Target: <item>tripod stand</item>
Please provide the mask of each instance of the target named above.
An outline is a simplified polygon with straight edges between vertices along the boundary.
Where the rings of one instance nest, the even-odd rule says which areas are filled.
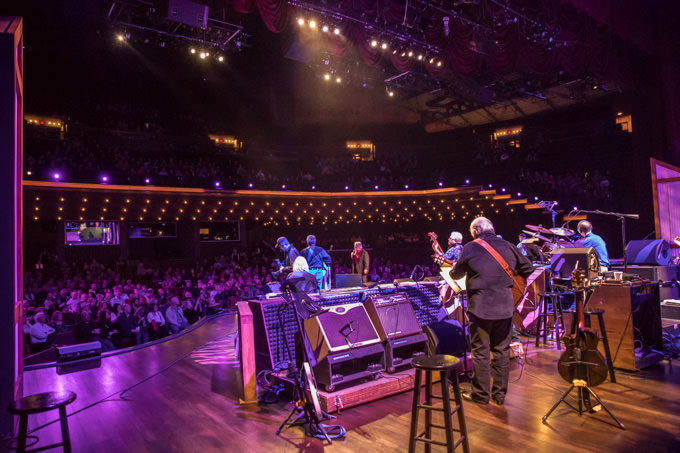
[[[287,426],[303,425],[307,436],[317,437],[321,435],[331,444],[331,439],[321,421],[324,416],[331,417],[321,410],[316,383],[310,363],[309,354],[309,343],[302,324],[302,319],[308,319],[326,311],[316,306],[306,294],[296,290],[289,284],[285,287],[285,292],[281,294],[286,303],[290,305],[295,313],[297,333],[302,344],[302,369],[296,369],[293,374],[294,380],[294,388],[293,395],[297,401],[289,414],[276,431],[277,436]],[[295,355],[288,345],[290,362]],[[289,368],[295,369],[295,364],[291,363]]]
[[[555,409],[563,402],[578,412],[579,416],[591,409],[590,396],[594,397],[598,403],[618,425],[621,429],[625,429],[624,425],[620,422],[590,387],[598,385],[606,380],[607,372],[603,358],[597,349],[598,339],[597,335],[590,331],[584,329],[584,307],[591,289],[588,281],[583,281],[584,272],[577,269],[574,272],[573,284],[574,293],[579,296],[575,299],[578,328],[573,335],[562,337],[565,344],[565,351],[559,359],[558,370],[561,376],[567,381],[571,383],[570,387],[552,407],[541,420],[545,422]],[[578,408],[573,406],[566,398],[575,387],[577,391]]]

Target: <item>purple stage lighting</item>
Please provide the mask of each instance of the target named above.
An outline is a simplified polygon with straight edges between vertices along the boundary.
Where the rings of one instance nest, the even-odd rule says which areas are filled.
[[[349,186],[345,186],[345,190],[349,190]]]
[[[102,183],[107,183],[109,180],[108,176],[104,175],[100,177],[102,178],[101,179]]]
[[[521,197],[522,195],[521,191],[520,193],[519,191],[517,194],[518,197]]]
[[[150,178],[146,178],[145,180],[145,184],[150,184],[151,182]]]
[[[404,187],[404,189],[408,190],[409,189],[409,185],[407,183]]]
[[[57,181],[60,180],[61,176],[61,174],[57,172],[56,172],[52,174],[52,178]]]
[[[215,184],[215,188],[219,188],[217,189],[221,188],[221,182],[219,181],[215,181],[214,186]]]
[[[284,184],[280,187],[284,190],[286,189],[286,185]]]
[[[376,184],[374,187],[375,190],[378,190],[379,188],[378,184],[377,186]]]
[[[253,188],[253,183],[252,182],[248,184],[249,189],[250,188]]]
[[[465,181],[465,184],[469,184],[470,182],[469,178],[468,180],[467,178]]]
[[[443,187],[443,182],[440,181],[438,184],[439,187]]]
[[[312,187],[312,190],[316,190],[316,186],[314,184]]]

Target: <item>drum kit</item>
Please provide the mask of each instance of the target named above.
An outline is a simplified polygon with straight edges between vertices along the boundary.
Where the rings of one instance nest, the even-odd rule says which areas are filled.
[[[573,230],[561,227],[546,228],[541,225],[530,225],[528,223],[522,231],[528,238],[522,241],[523,244],[544,241],[540,249],[547,261],[550,257],[554,249],[563,248],[569,248],[574,247],[573,238],[577,233]]]

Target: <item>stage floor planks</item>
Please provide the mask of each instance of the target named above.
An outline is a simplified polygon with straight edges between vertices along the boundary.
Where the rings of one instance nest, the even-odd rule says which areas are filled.
[[[238,406],[238,362],[234,352],[237,325],[235,315],[225,315],[209,321],[182,336],[163,343],[102,360],[101,368],[60,376],[53,368],[31,371],[25,374],[25,394],[58,389],[74,390],[79,396],[67,409],[74,452],[118,453],[127,452],[348,452],[375,453],[404,452],[407,448],[410,417],[411,391],[341,411],[336,422],[347,429],[346,438],[336,440],[329,446],[316,438],[306,438],[301,427],[289,427],[276,437],[275,432],[292,407],[284,401],[269,405]],[[516,360],[512,361],[510,392],[503,407],[478,405],[466,402],[464,406],[472,452],[680,452],[680,369],[665,361],[637,373],[617,371],[617,384],[605,383],[594,389],[609,408],[626,425],[626,430],[620,430],[604,411],[580,416],[562,403],[545,424],[540,420],[568,387],[555,370],[560,353],[552,347],[536,349],[530,344],[523,371]],[[58,422],[32,433],[40,437],[40,445],[53,442],[59,437]],[[29,431],[57,418],[57,411],[29,417]]]

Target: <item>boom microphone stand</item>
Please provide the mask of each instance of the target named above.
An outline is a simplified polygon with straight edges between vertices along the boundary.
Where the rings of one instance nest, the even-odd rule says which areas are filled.
[[[578,212],[584,213],[604,215],[614,216],[618,218],[621,223],[622,239],[623,253],[624,273],[628,272],[627,271],[627,262],[626,245],[625,222],[626,218],[638,220],[640,215],[636,214],[627,214],[612,212],[605,212],[598,210],[591,211],[585,210],[581,210]]]

